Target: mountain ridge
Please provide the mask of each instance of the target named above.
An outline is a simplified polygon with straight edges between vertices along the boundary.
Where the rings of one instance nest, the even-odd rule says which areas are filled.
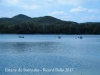
[[[12,19],[21,20],[25,20],[30,19],[32,18],[28,16],[23,14],[19,14],[14,16],[13,15]]]
[[[79,23],[71,21],[64,21],[51,16],[36,17],[32,18],[28,16],[22,14],[18,14],[20,15],[17,15],[11,18],[0,18],[0,33],[4,33],[19,34],[100,34],[100,22],[93,22]]]
[[[19,14],[17,15],[16,15],[11,18],[0,18],[0,24],[9,25],[18,24],[24,22],[36,23],[37,24],[41,23],[41,25],[46,24],[48,25],[52,23],[63,22],[63,21],[54,17],[50,16],[37,17],[33,17],[33,18],[23,14]],[[67,21],[66,20],[66,22],[67,22]]]

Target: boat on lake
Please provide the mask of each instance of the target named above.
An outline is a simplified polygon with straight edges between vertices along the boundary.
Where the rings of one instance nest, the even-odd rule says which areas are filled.
[[[58,36],[59,39],[62,37]]]
[[[24,38],[24,36],[18,36],[18,38]]]
[[[80,36],[77,38],[81,39],[84,37]]]

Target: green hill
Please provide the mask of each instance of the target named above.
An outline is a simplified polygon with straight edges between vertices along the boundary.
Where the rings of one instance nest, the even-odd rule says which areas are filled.
[[[11,18],[0,18],[0,24],[7,25],[12,25],[18,23],[18,21]]]
[[[100,22],[93,22],[79,23],[71,21],[64,21],[51,16],[36,17],[32,18],[28,16],[22,14],[18,14],[20,15],[17,15],[11,18],[0,18],[0,33],[7,33],[22,34],[100,34]]]
[[[32,18],[25,15],[21,14],[20,14],[18,15],[17,15],[11,18],[17,20],[23,20],[21,21],[26,20],[30,20]]]

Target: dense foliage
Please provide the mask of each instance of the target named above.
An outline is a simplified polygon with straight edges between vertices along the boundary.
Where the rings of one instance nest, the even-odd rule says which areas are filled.
[[[0,33],[3,34],[9,34],[7,33],[12,34],[100,34],[100,22],[91,22],[83,23],[79,23],[68,21],[63,21],[59,19],[53,18],[55,17],[48,16],[33,18],[29,17],[25,15],[20,14],[18,15],[17,15],[11,18],[0,18]]]

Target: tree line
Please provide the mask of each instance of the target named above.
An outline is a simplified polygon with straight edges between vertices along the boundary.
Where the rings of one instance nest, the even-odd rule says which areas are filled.
[[[7,26],[9,25],[4,25],[0,24],[0,33],[3,34],[100,34],[100,23],[79,23],[81,24],[76,23],[66,24],[58,23],[54,25],[53,24],[51,25],[37,25],[33,23],[20,23],[22,24]]]
[[[7,21],[0,19],[0,34],[100,34],[100,23],[98,22],[91,22],[83,23],[79,23],[68,21],[64,21],[54,18],[50,16],[41,17],[37,18],[32,18],[31,20],[31,17],[29,21],[28,17],[26,20],[24,15],[24,20],[21,20],[19,22],[18,17],[20,16],[17,16],[17,21],[15,17],[15,19],[12,20],[14,21],[9,20],[5,20]],[[21,19],[21,17],[19,18]]]

